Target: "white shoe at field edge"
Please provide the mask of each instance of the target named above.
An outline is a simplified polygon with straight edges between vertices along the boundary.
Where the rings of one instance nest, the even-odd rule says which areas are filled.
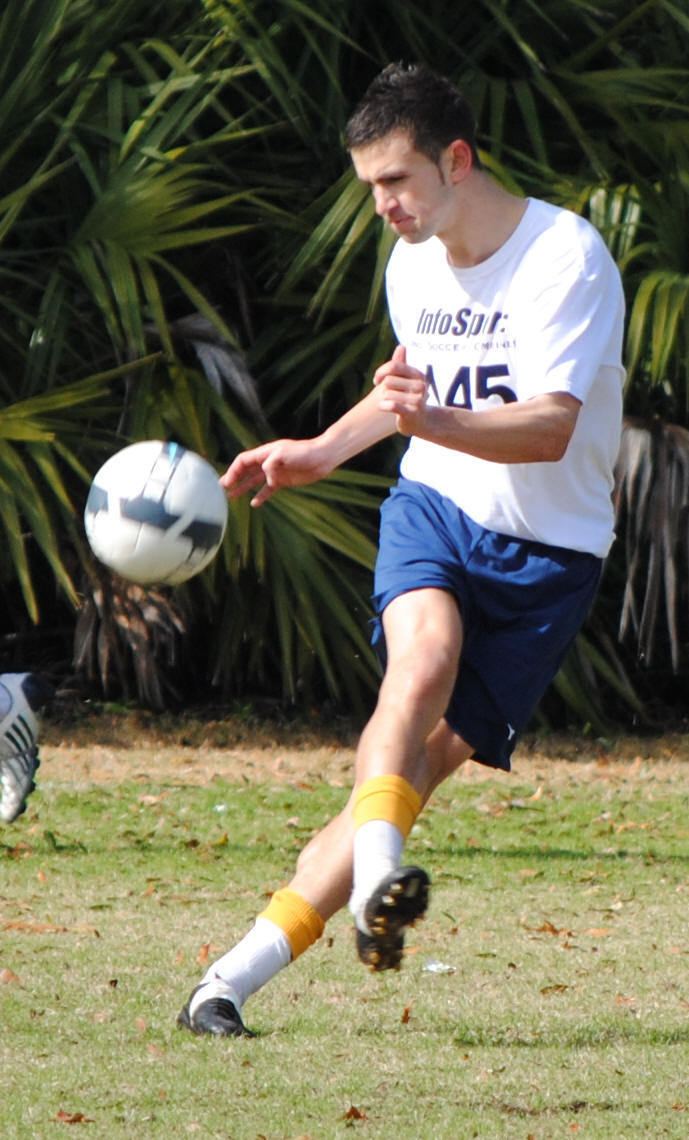
[[[34,775],[40,763],[38,753],[39,722],[37,713],[53,694],[53,687],[40,676],[30,673],[0,673],[0,708],[4,709],[0,722],[0,822],[11,823],[25,810],[27,798],[34,789]]]

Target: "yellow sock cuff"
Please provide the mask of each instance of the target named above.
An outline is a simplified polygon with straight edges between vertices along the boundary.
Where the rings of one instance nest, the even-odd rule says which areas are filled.
[[[273,894],[267,907],[259,917],[267,919],[283,930],[290,944],[293,960],[310,947],[322,935],[325,925],[323,918],[301,895],[287,888],[282,888]]]
[[[397,827],[406,839],[422,807],[422,798],[409,782],[399,775],[381,775],[365,781],[356,794],[354,808],[354,819],[356,827],[373,820],[382,820],[390,823]]]

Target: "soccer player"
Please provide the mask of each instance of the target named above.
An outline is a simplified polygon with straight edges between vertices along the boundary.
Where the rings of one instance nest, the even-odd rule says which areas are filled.
[[[0,822],[11,823],[26,810],[28,797],[35,787],[34,777],[40,763],[38,748],[39,723],[37,714],[53,694],[53,688],[43,677],[32,673],[0,673]]]
[[[231,498],[251,490],[257,508],[282,488],[311,483],[395,431],[409,438],[398,482],[383,505],[373,596],[377,622],[374,638],[385,666],[378,701],[357,748],[354,791],[346,807],[304,848],[289,886],[277,891],[246,937],[210,967],[177,1019],[195,1034],[242,1035],[244,1001],[318,939],[328,918],[349,901],[360,959],[376,971],[400,967],[405,931],[427,908],[429,880],[422,868],[403,865],[404,840],[433,789],[469,758],[506,771],[516,742],[589,610],[613,536],[612,475],[621,429],[623,298],[618,271],[600,236],[587,221],[566,210],[509,193],[481,167],[470,109],[451,83],[422,66],[390,65],[375,79],[347,126],[347,143],[356,173],[371,189],[377,213],[399,238],[387,268],[387,303],[398,346],[376,372],[370,394],[320,435],[308,440],[275,440],[237,456],[221,480]]]

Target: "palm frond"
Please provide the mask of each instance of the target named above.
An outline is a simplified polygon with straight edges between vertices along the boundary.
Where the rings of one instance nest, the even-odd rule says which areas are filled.
[[[689,274],[660,270],[650,272],[642,279],[635,296],[629,318],[627,341],[628,367],[631,376],[641,366],[650,384],[662,384],[666,381],[672,360],[676,359],[678,347],[689,346]],[[689,388],[689,366],[685,365],[684,374]]]
[[[180,662],[183,638],[188,626],[179,602],[165,592],[144,588],[122,580],[91,564],[74,633],[74,665],[97,689],[108,695],[116,694],[130,700],[137,699],[160,712],[181,698],[173,680]]]
[[[651,423],[626,420],[618,462],[615,500],[618,520],[624,534],[627,570],[620,625],[620,638],[634,637],[640,658],[648,665],[654,662],[659,646],[667,644],[673,668],[677,670],[680,664],[680,624],[686,635],[689,600],[687,586],[689,541],[689,430],[657,420]]]

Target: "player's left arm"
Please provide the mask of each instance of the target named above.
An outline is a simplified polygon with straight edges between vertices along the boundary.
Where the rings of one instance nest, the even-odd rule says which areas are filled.
[[[567,393],[551,393],[537,396],[523,402],[512,403],[478,412],[448,408],[427,408],[423,429],[413,433],[442,445],[487,460],[505,463],[555,462],[563,458],[575,428],[581,404],[579,400]]]
[[[575,428],[581,404],[577,398],[565,392],[539,394],[525,401],[513,402],[475,412],[464,408],[428,406],[428,381],[423,373],[398,359],[378,368],[374,381],[381,391],[380,410],[395,413],[398,431],[404,435],[413,436],[490,461],[505,463],[554,462],[563,457]]]

